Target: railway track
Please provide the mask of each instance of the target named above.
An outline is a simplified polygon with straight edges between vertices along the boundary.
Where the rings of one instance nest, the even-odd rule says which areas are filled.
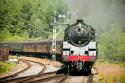
[[[20,60],[23,61],[27,63],[28,67],[25,69],[19,72],[18,72],[15,74],[8,76],[5,77],[0,79],[0,82],[5,83],[22,83],[27,81],[31,79],[33,79],[43,73],[46,68],[47,67],[43,64],[37,62],[26,60],[22,60],[24,59]],[[30,63],[33,63],[41,65],[43,68],[44,69],[40,70],[40,72],[36,74],[32,75],[27,75],[27,76],[24,74],[28,74],[26,72],[32,73],[31,69],[32,70],[31,68],[33,68],[32,65],[34,65]],[[37,67],[37,66],[36,65],[36,67]],[[24,76],[23,77],[23,75],[24,75]]]
[[[57,74],[57,71],[49,72],[45,73],[46,67],[46,66],[40,63],[32,61],[26,60],[21,60],[24,61],[27,63],[28,67],[22,71],[18,72],[17,74],[6,77],[5,77],[2,79],[0,79],[0,83],[93,83],[93,76],[92,74],[88,76],[72,76],[61,74]],[[43,65],[43,69],[37,74],[32,75],[28,76],[25,76],[19,77],[19,73],[20,75],[23,71],[24,72],[30,68],[31,68],[32,64],[30,62],[36,63],[41,65],[42,67]]]
[[[56,74],[58,75],[54,74],[56,75],[53,74],[52,76],[52,72],[50,75],[49,72],[47,76],[44,77],[45,76],[43,75],[41,75],[44,76],[40,78],[38,79],[27,82],[25,83],[93,83],[93,75],[85,76],[72,76],[61,74]]]
[[[58,72],[56,71],[52,72],[51,72],[40,74],[36,77],[33,78],[35,79],[25,81],[25,83],[93,83],[93,74],[91,74],[88,76],[73,76],[61,74],[55,74]],[[21,81],[20,83],[22,83]]]
[[[55,74],[49,73],[48,74],[45,78],[43,74],[42,76],[44,77],[38,79],[27,82],[28,83],[62,83],[67,79],[69,75],[60,74],[56,74],[55,72]]]
[[[60,83],[93,83],[93,76],[91,75],[87,76],[70,76],[65,80],[62,82]]]
[[[0,82],[4,80],[10,79],[13,78],[19,74],[27,70],[31,67],[31,64],[28,62],[24,60],[20,60],[28,65],[27,66],[25,69],[24,69],[20,71],[10,75],[0,78]]]

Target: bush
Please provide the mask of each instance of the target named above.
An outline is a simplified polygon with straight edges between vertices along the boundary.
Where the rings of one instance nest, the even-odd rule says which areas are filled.
[[[14,63],[10,63],[0,62],[0,73],[2,73],[6,72],[10,70],[16,66]]]
[[[125,67],[125,62],[123,62],[122,65],[123,66]]]

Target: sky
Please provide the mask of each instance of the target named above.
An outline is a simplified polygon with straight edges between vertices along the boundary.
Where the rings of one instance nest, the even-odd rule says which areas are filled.
[[[102,28],[112,25],[110,24],[114,24],[116,23],[124,25],[125,23],[125,0],[65,0],[68,5],[69,10],[72,17],[72,21],[73,20],[81,18],[80,19],[82,18],[83,19],[91,25],[98,28]]]

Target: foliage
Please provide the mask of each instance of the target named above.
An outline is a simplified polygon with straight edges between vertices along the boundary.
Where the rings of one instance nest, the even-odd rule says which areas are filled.
[[[6,41],[15,40],[12,38],[17,38],[18,40],[23,39],[36,38],[41,37],[41,39],[47,39],[52,33],[51,34],[52,30],[51,22],[52,22],[54,17],[58,18],[57,19],[58,22],[59,20],[58,15],[56,15],[55,16],[54,11],[57,11],[57,14],[65,14],[67,11],[67,7],[63,0],[1,0],[0,5],[0,41]]]
[[[103,32],[100,37],[99,42],[99,53],[100,57],[105,59],[110,60],[117,62],[120,62],[125,61],[125,51],[124,53],[125,47],[125,33],[119,24],[112,24],[108,30],[108,31]]]
[[[15,64],[11,63],[8,63],[0,62],[0,73],[6,72],[10,70],[15,67]]]

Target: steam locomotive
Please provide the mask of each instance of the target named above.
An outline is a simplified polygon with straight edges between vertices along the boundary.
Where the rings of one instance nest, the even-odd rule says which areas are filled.
[[[80,73],[86,75],[90,74],[91,72],[92,67],[97,58],[97,45],[95,39],[95,30],[90,26],[85,23],[82,19],[78,19],[77,22],[69,26],[65,29],[64,39],[62,49],[62,58],[65,65],[67,69],[68,73]]]

